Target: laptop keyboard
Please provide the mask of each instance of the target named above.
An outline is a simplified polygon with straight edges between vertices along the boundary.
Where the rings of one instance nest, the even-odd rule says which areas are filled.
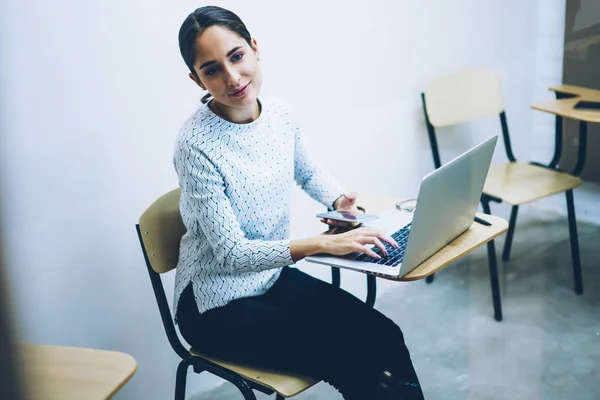
[[[396,266],[402,262],[410,230],[411,225],[410,223],[391,235],[394,240],[398,243],[399,247],[396,249],[384,241],[383,244],[388,253],[387,257],[383,256],[380,249],[376,246],[371,249],[377,254],[381,256],[382,258],[378,260],[364,253],[355,258],[356,261],[362,261],[389,266]]]

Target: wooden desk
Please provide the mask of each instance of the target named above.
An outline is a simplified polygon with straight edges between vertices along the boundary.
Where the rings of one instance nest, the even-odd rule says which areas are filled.
[[[472,226],[465,232],[421,264],[404,277],[396,279],[390,278],[385,278],[390,280],[405,281],[411,281],[423,279],[431,275],[445,267],[449,264],[502,234],[508,229],[508,221],[496,216],[478,213],[477,215],[491,223],[493,226],[487,226],[474,222]],[[387,196],[367,195],[358,197],[358,202],[370,213],[378,214],[384,211],[396,210],[395,204],[403,199]]]
[[[137,362],[129,355],[121,352],[70,347],[28,344],[22,344],[20,354],[23,371],[23,381],[28,393],[28,398],[34,400],[92,400],[109,399],[131,378],[137,368]]]
[[[596,111],[574,109],[575,104],[583,98],[580,97],[575,97],[571,98],[567,98],[555,100],[547,102],[533,104],[530,108],[549,113],[566,118],[592,123],[600,123],[600,112]]]
[[[488,227],[475,222],[470,228],[402,278],[383,278],[395,281],[413,281],[423,279],[433,274],[481,246],[491,241],[508,230],[508,222],[500,217],[485,214],[477,213],[478,216],[493,224]],[[360,195],[356,202],[370,213],[378,214],[385,211],[396,210],[395,204],[404,199],[389,196],[369,195]],[[502,317],[496,259],[492,259],[490,263],[490,271],[495,319],[500,321]],[[374,306],[376,285],[375,275],[368,274],[368,291],[366,304]]]
[[[587,100],[600,101],[600,91],[593,89],[571,85],[562,84],[548,88],[556,93],[557,100],[549,102],[538,103],[531,105],[533,109],[549,113],[554,114],[556,118],[555,125],[555,149],[553,157],[549,164],[543,164],[535,163],[541,166],[556,169],[561,157],[562,151],[563,123],[562,118],[567,118],[579,121],[579,131],[578,154],[576,165],[570,173],[576,176],[580,174],[585,165],[587,149],[587,123],[600,123],[600,111],[577,110],[573,108],[576,103],[583,99]]]
[[[588,99],[593,100],[600,99],[600,90],[593,89],[574,85],[563,84],[552,86],[548,89],[558,94],[560,99],[560,95],[575,96],[581,97],[583,99]]]

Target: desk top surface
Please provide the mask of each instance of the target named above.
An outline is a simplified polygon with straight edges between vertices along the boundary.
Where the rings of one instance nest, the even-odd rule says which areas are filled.
[[[57,400],[86,399],[93,400],[110,398],[130,379],[137,369],[137,364],[134,358],[127,354],[113,351],[71,347],[30,344],[22,344],[21,349],[21,358],[24,380],[31,399]]]
[[[551,86],[549,89],[552,91],[562,93],[574,95],[579,96],[585,99],[595,100],[596,99],[600,100],[600,90],[588,88],[580,86],[565,84],[561,84],[559,85]]]
[[[508,228],[508,222],[500,217],[485,214],[477,213],[478,216],[486,220],[493,225],[487,226],[474,222],[470,228],[462,234],[402,278],[390,280],[407,281],[420,280],[440,270],[461,257],[467,254],[505,232]],[[396,210],[395,204],[404,199],[388,196],[370,195],[358,196],[357,203],[365,208],[367,212],[376,214],[383,211]]]
[[[574,109],[574,105],[581,100],[585,98],[581,97],[576,97],[574,98],[569,98],[538,103],[531,105],[533,109],[557,115],[563,117],[571,119],[593,123],[600,123],[600,111],[594,111]],[[597,98],[600,102],[600,97]],[[587,99],[592,99],[588,97]]]

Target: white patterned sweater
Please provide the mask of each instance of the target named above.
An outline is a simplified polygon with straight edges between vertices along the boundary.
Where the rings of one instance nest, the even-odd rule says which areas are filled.
[[[181,241],[179,262],[176,270],[175,293],[175,316],[179,297],[191,280],[198,308],[201,313],[226,304],[235,299],[264,294],[276,281],[283,267],[294,263],[290,254],[289,226],[292,192],[294,180],[314,199],[328,207],[344,192],[333,178],[310,161],[302,142],[298,125],[292,119],[285,104],[277,99],[260,100],[262,108],[260,117],[249,124],[233,124],[219,117],[203,104],[186,122],[181,129],[176,143],[174,162],[181,189],[180,211],[187,230]]]

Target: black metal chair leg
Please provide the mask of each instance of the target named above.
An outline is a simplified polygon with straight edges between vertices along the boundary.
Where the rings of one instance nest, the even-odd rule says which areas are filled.
[[[496,321],[502,321],[503,318],[499,284],[497,266],[497,260],[494,240],[487,243],[488,258],[488,262],[493,305],[494,309],[494,317]],[[482,207],[485,214],[491,214],[491,208],[490,210],[489,200],[482,198]]]
[[[493,305],[494,309],[494,317],[496,321],[502,321],[503,318],[499,284],[497,266],[496,253],[494,240],[487,243],[488,259],[489,271]]]
[[[185,396],[187,375],[187,371],[190,364],[186,360],[182,360],[178,366],[176,376],[175,396],[175,400],[185,400]]]
[[[508,261],[510,257],[512,242],[515,229],[519,205],[516,205],[512,207],[511,213],[508,230],[502,256],[502,261]]]
[[[571,174],[577,176],[580,174],[584,167],[586,162],[587,144],[587,122],[584,121],[580,121],[579,134],[578,157],[576,164]]]
[[[230,381],[230,382],[234,384],[240,391],[244,397],[245,400],[256,400],[256,397],[253,390],[252,389],[249,385],[247,381],[243,379],[238,379],[240,380]]]
[[[573,267],[575,289],[575,293],[579,295],[583,293],[582,273],[581,270],[578,237],[574,206],[573,191],[569,189],[566,193],[568,218],[570,237],[570,243]]]
[[[276,394],[276,400],[284,400],[285,398],[279,394]]]

